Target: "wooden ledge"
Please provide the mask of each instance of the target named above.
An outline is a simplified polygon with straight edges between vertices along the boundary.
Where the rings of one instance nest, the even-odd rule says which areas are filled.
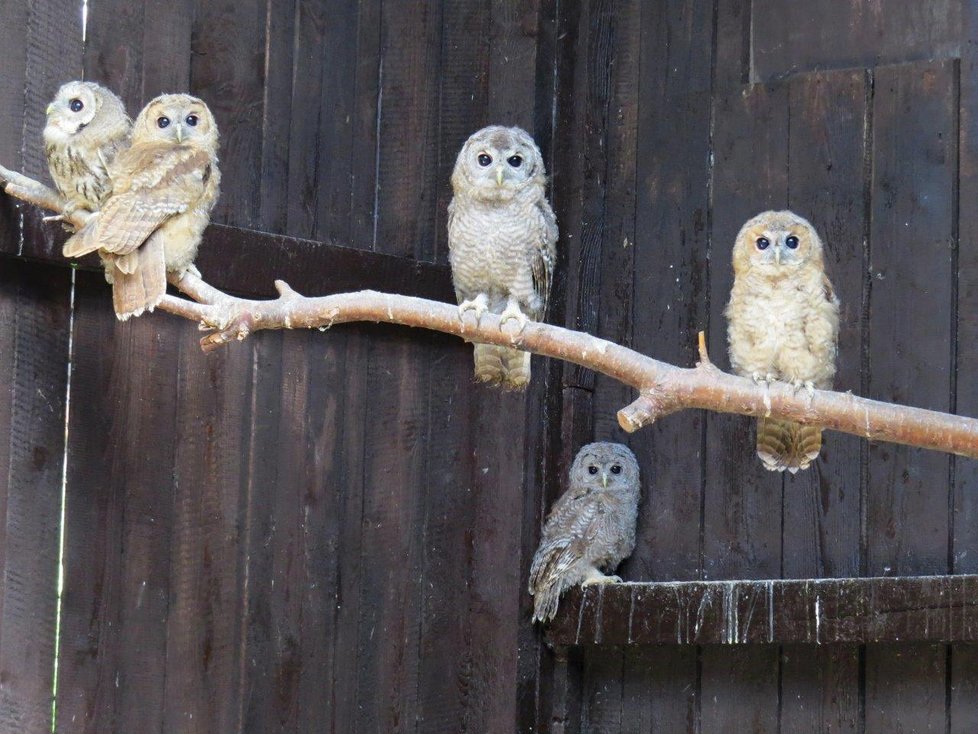
[[[309,240],[212,223],[206,230],[196,264],[208,283],[224,291],[251,298],[275,297],[274,278],[281,278],[303,295],[318,296],[368,289],[395,292],[412,296],[453,303],[455,299],[448,265],[434,264],[403,257],[349,247],[330,242]],[[67,236],[58,223],[42,223],[43,213],[29,205],[16,209],[9,198],[0,194],[0,256],[18,256],[66,267],[70,263],[61,256],[61,248]],[[101,267],[97,257],[91,254],[78,262],[82,268],[95,270]],[[18,217],[21,212],[24,225],[21,233]],[[16,236],[3,236],[3,232],[16,233]]]
[[[820,644],[886,642],[978,642],[978,575],[949,576],[895,577],[801,580],[762,580],[628,583],[572,590],[562,601],[558,616],[547,629],[547,642],[556,647],[602,645]]]

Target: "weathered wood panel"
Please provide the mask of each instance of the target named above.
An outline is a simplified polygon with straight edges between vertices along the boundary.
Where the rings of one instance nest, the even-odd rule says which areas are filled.
[[[587,588],[568,593],[565,612],[548,628],[548,640],[555,645],[698,645],[815,644],[902,642],[978,642],[978,575],[830,579],[635,583]]]

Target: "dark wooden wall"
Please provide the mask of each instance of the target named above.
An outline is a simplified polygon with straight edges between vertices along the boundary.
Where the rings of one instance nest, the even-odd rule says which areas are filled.
[[[55,713],[58,732],[809,732],[978,732],[978,648],[961,643],[572,647],[554,655],[529,623],[525,577],[543,516],[578,445],[592,439],[625,440],[637,451],[646,483],[637,550],[622,570],[628,580],[695,580],[947,574],[978,572],[978,473],[973,462],[830,434],[816,470],[784,479],[760,470],[747,419],[687,412],[626,438],[613,414],[633,397],[627,388],[569,365],[535,361],[536,381],[528,396],[501,395],[472,385],[468,347],[433,333],[358,324],[321,333],[264,333],[212,356],[200,354],[195,326],[161,313],[118,324],[100,274],[64,268],[56,227],[0,198],[0,374],[11,375],[0,405],[0,596],[0,733],[51,730],[61,515],[64,510],[64,573]],[[903,0],[530,1],[270,0],[89,0],[84,42],[79,0],[0,4],[0,163],[43,175],[40,135],[45,103],[62,81],[83,75],[116,88],[133,112],[161,91],[191,90],[211,104],[222,131],[223,194],[200,263],[204,276],[235,292],[266,295],[275,276],[315,294],[366,286],[450,300],[444,225],[450,167],[465,136],[490,121],[532,129],[549,162],[562,242],[553,321],[599,334],[674,363],[692,364],[696,331],[707,330],[711,355],[723,365],[730,247],[741,222],[764,208],[789,206],[812,220],[826,240],[832,277],[843,303],[840,390],[978,416],[978,318],[978,88],[976,2]]]

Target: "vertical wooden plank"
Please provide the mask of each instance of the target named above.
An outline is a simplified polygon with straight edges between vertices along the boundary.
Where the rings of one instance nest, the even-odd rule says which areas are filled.
[[[355,126],[353,132],[353,148],[351,156],[352,180],[351,244],[362,249],[375,249],[377,229],[379,118],[381,111],[382,29],[381,18],[382,0],[359,0],[358,29],[358,58],[354,73],[356,88]]]
[[[260,201],[259,227],[268,232],[295,234],[287,229],[289,193],[287,184],[290,166],[290,139],[294,80],[296,3],[283,3],[267,0],[265,14],[265,82],[263,91],[261,140]]]
[[[443,2],[430,2],[419,5],[385,0],[382,12],[382,45],[377,164],[377,224],[374,248],[379,251],[432,261],[436,254],[433,246],[439,188],[447,183],[437,180],[438,84]]]
[[[713,174],[711,184],[712,215],[709,278],[709,350],[714,361],[726,367],[726,321],[723,314],[732,284],[731,252],[734,240],[743,222],[764,209],[783,208],[787,203],[788,87],[740,87],[734,70],[742,64],[743,14],[750,11],[743,2],[733,4],[741,7],[738,14],[729,13],[729,6],[718,15],[716,77],[713,111]],[[703,509],[703,573],[706,578],[773,578],[781,575],[781,516],[771,510],[782,505],[782,476],[764,470],[755,453],[755,430],[747,419],[708,414],[706,418],[706,446]],[[724,731],[730,719],[757,732],[777,731],[779,702],[779,657],[777,647],[704,648],[701,660],[701,724],[703,732]]]
[[[377,329],[371,342],[367,380],[368,403],[366,407],[363,470],[364,495],[360,565],[360,608],[357,657],[357,728],[397,732],[414,728],[418,683],[416,653],[420,630],[421,569],[426,449],[425,442],[428,411],[428,388],[426,348],[431,349],[429,339],[394,334],[392,329]]]
[[[513,124],[507,119],[490,119],[487,114],[488,76],[490,61],[490,2],[473,3],[462,0],[443,0],[442,29],[443,40],[440,59],[438,119],[438,156],[435,177],[437,203],[435,212],[434,247],[438,261],[448,262],[447,229],[447,207],[452,195],[450,179],[458,153],[467,137],[487,124]]]
[[[518,125],[534,134],[533,108],[529,101],[537,97],[538,81],[536,71],[539,58],[539,39],[545,19],[541,17],[542,11],[540,0],[490,0],[490,48],[488,75],[488,96],[487,119],[505,124]],[[543,96],[549,96],[550,89],[545,87]]]
[[[924,644],[878,645],[872,644],[866,646],[865,719],[864,732],[917,732],[946,730],[945,646]]]
[[[4,471],[0,475],[0,644],[0,730],[37,734],[50,731],[57,600],[58,554],[58,529],[61,501],[71,282],[66,272],[7,260],[0,275],[0,362],[9,378],[0,403],[0,424],[8,434],[0,451]]]
[[[971,379],[971,365],[978,363],[978,258],[978,212],[970,202],[978,200],[978,50],[974,43],[965,43],[958,69],[959,160],[958,175],[958,243],[955,351],[955,390],[954,413],[972,416],[978,415],[978,381]],[[953,541],[950,570],[955,573],[978,573],[978,462],[955,456],[952,460],[954,501],[951,522]],[[951,651],[949,731],[958,734],[978,729],[978,645],[953,645]],[[978,8],[966,3],[963,7],[962,38],[973,39],[978,28]]]
[[[57,730],[94,734],[114,729],[115,678],[120,652],[118,637],[120,619],[122,548],[125,484],[118,476],[119,470],[106,462],[113,412],[109,399],[119,400],[123,390],[113,386],[113,375],[127,374],[113,357],[115,320],[102,274],[78,272],[76,278],[72,359],[72,399],[68,429],[65,524],[65,584],[62,596],[62,616],[57,705]]]
[[[173,532],[170,563],[170,601],[166,623],[166,671],[162,730],[189,732],[234,731],[237,727],[240,693],[238,686],[241,592],[240,504],[248,459],[248,420],[251,406],[252,344],[205,357],[194,344],[192,324],[183,324],[177,392],[173,397],[177,404],[173,502]]]
[[[861,315],[864,298],[868,226],[866,196],[868,190],[870,117],[867,105],[870,92],[865,71],[843,71],[797,76],[790,81],[789,207],[812,222],[825,244],[827,271],[842,305],[836,389],[863,393],[863,359],[867,323]],[[866,453],[864,440],[826,431],[821,455],[809,471],[785,477],[783,557],[783,576],[790,578],[842,577],[859,575],[861,567],[861,484]],[[854,732],[859,722],[860,667],[858,646],[835,646],[815,651],[788,648],[782,654],[782,731],[840,730]]]
[[[196,0],[191,53],[191,91],[208,104],[217,121],[222,140],[221,172],[221,196],[212,213],[213,221],[247,227],[255,226],[260,211],[262,126],[266,63],[266,9],[264,0]]]
[[[957,172],[957,147],[955,66],[952,62],[881,68],[876,73],[873,118],[873,149],[870,330],[871,397],[946,411],[951,405],[951,319],[955,221],[952,196]],[[866,503],[869,574],[945,573],[949,564],[949,458],[941,454],[888,445],[870,446]],[[945,647],[924,645],[910,653],[901,647],[868,647],[866,665],[866,722],[899,722],[908,729],[945,726],[944,685]]]

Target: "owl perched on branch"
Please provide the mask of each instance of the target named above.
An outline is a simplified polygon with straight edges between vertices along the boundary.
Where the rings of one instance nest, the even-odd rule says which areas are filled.
[[[572,464],[568,489],[555,503],[545,524],[540,544],[532,563],[529,579],[529,593],[534,596],[534,621],[548,622],[555,615],[560,597],[571,586],[622,581],[618,576],[606,576],[601,569],[613,571],[634,550],[640,486],[638,462],[631,450],[620,443],[592,443],[581,448]]]
[[[448,209],[448,240],[453,278],[461,316],[472,310],[478,320],[485,311],[500,315],[504,323],[515,320],[521,329],[528,320],[541,321],[545,315],[556,258],[557,223],[545,194],[546,173],[541,153],[529,133],[515,127],[490,126],[476,132],[467,140],[458,156],[451,179],[454,195]],[[478,344],[474,346],[475,376],[477,380],[511,389],[524,389],[530,379],[530,353],[509,348]]]
[[[178,94],[158,96],[141,111],[134,124],[131,147],[119,155],[111,169],[113,190],[99,212],[64,245],[64,256],[72,259],[97,250],[106,262],[107,276],[113,284],[113,298],[116,315],[122,320],[154,309],[166,293],[167,272],[182,272],[192,267],[202,235],[219,194],[220,173],[217,165],[218,131],[215,120],[205,103],[193,96]]]
[[[768,211],[751,218],[740,230],[733,249],[734,283],[727,308],[729,356],[734,372],[757,382],[785,381],[808,390],[831,388],[836,369],[839,322],[839,304],[824,268],[822,243],[811,223],[789,211]],[[757,424],[757,452],[766,469],[775,471],[806,469],[818,455],[821,447],[821,428],[778,419],[760,417]]]
[[[120,151],[128,147],[132,124],[120,99],[108,89],[91,82],[71,81],[61,87],[47,108],[47,120],[43,133],[45,152],[51,177],[58,191],[67,201],[64,214],[69,216],[78,209],[93,211],[98,210],[111,191],[109,168]]]

